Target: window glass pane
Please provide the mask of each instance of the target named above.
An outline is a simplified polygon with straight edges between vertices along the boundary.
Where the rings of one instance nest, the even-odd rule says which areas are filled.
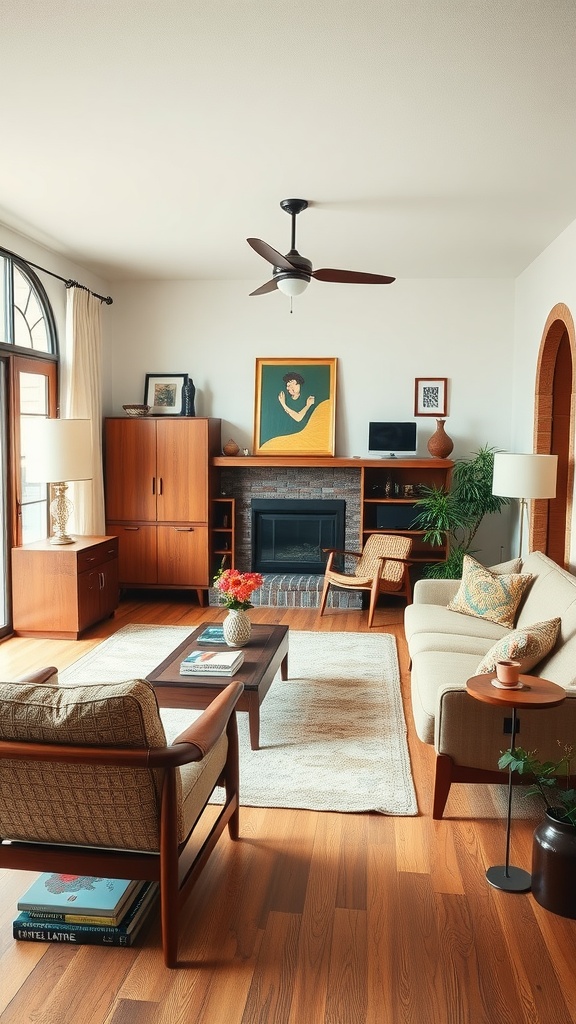
[[[26,459],[28,452],[28,433],[26,429],[27,423],[39,417],[48,418],[48,378],[43,374],[20,371],[19,376],[19,393],[21,414],[20,421],[21,456],[21,502],[22,542],[26,543],[47,538],[49,531],[48,506],[48,492],[46,484],[28,481],[26,477]]]
[[[8,631],[8,595],[7,582],[9,578],[8,571],[8,535],[6,498],[7,490],[7,422],[4,414],[0,423],[0,563],[0,635]],[[5,363],[1,361],[0,366],[0,408],[4,413],[7,408]]]
[[[6,284],[7,262],[5,258],[0,257],[0,343],[8,343],[9,339],[6,321]]]
[[[14,343],[19,346],[31,348],[37,351],[47,352],[51,350],[46,322],[41,305],[31,283],[19,269],[14,265],[13,270],[14,304],[14,330],[15,334]]]

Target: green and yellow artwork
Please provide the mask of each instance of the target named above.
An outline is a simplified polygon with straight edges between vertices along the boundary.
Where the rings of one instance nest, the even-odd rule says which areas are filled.
[[[336,359],[301,359],[291,360],[270,358],[256,360],[256,385],[254,454],[334,455],[336,371]]]

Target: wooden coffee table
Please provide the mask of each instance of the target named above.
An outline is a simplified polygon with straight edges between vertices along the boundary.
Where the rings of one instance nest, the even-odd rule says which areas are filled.
[[[244,653],[244,662],[234,676],[212,676],[208,678],[196,676],[181,676],[179,669],[181,660],[192,652],[198,650],[218,649],[209,645],[199,645],[195,640],[207,627],[220,624],[203,622],[165,659],[146,677],[154,686],[160,707],[203,709],[209,705],[217,692],[222,690],[233,679],[245,685],[235,709],[248,712],[251,749],[259,750],[260,716],[260,707],[278,670],[283,681],[288,678],[288,626],[252,624],[250,641],[242,649]]]

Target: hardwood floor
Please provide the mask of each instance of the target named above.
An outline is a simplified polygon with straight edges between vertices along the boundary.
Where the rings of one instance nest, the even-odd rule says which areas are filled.
[[[133,949],[63,946],[13,941],[11,925],[18,897],[33,877],[25,872],[0,873],[0,1024],[322,1024],[576,1024],[575,922],[545,912],[529,895],[508,894],[492,889],[483,877],[487,866],[503,862],[505,801],[501,787],[453,787],[443,822],[430,819],[433,755],[414,735],[410,711],[408,662],[400,606],[378,607],[374,626],[397,637],[413,771],[420,812],[415,818],[242,808],[240,842],[222,838],[193,894],[182,909],[180,955],[186,965],[172,972],[162,967],[158,923],[154,919]],[[187,596],[134,594],[123,601],[114,619],[99,625],[82,641],[11,639],[0,645],[0,678],[8,679],[51,663],[62,669],[127,622],[191,624],[223,618],[221,610],[191,606]],[[321,620],[314,610],[253,609],[253,621],[289,624],[292,629],[365,630],[366,612],[328,612]],[[516,792],[511,861],[529,869],[534,820]]]

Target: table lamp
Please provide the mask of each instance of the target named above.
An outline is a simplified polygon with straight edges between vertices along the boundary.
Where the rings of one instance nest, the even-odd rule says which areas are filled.
[[[522,557],[524,515],[528,518],[527,500],[535,499],[547,499],[556,497],[557,455],[549,454],[526,454],[496,453],[494,459],[492,493],[499,496],[519,499],[520,511],[519,556]]]
[[[56,419],[34,418],[26,421],[25,435],[26,439],[26,477],[28,481],[52,485],[54,497],[49,507],[53,526],[53,535],[50,539],[50,544],[61,545],[72,543],[74,539],[66,533],[67,522],[73,510],[73,504],[66,495],[67,482],[92,479],[91,454],[92,450],[91,421],[87,419]]]

